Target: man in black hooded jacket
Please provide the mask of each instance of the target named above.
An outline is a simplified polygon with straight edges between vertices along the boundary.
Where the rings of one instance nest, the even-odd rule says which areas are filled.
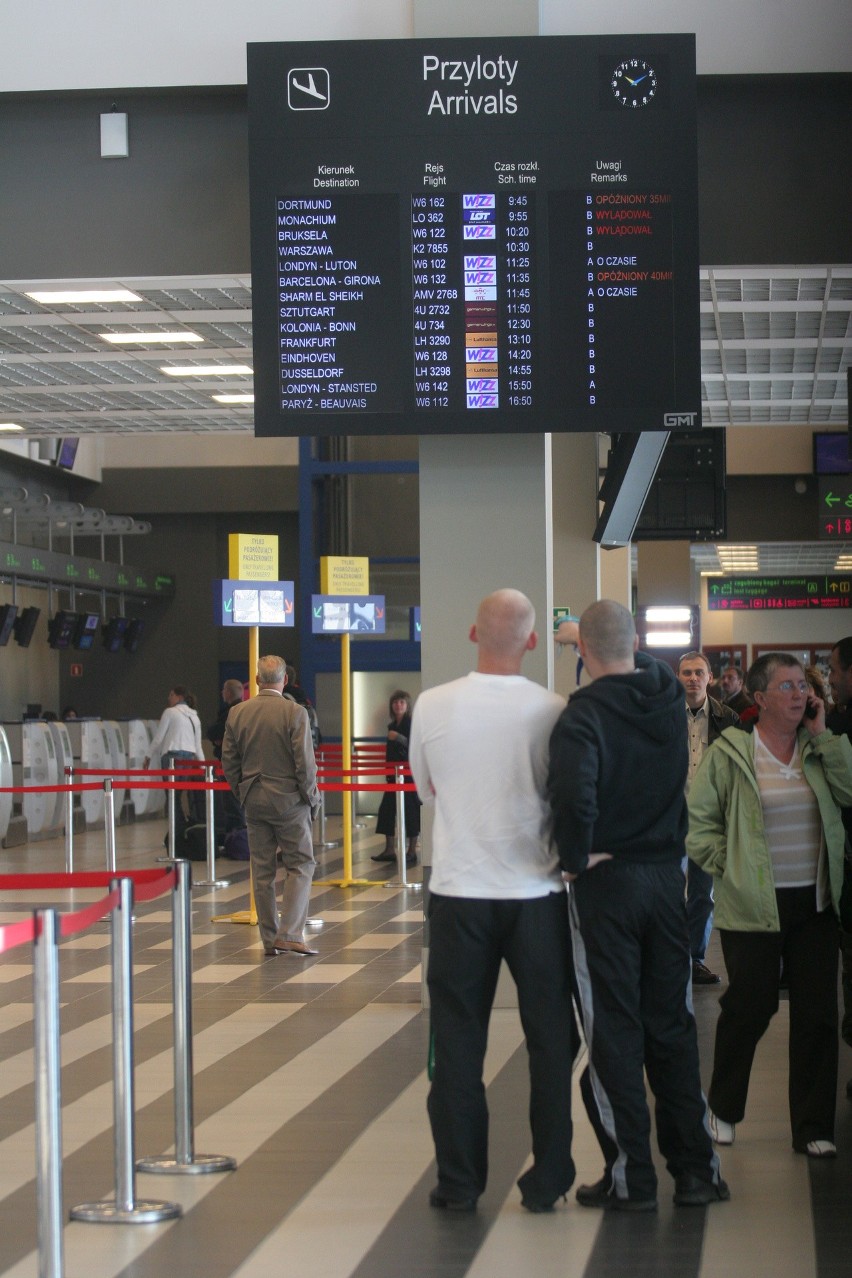
[[[674,1202],[680,1205],[702,1205],[730,1197],[705,1123],[706,1103],[701,1091],[696,1029],[691,1004],[691,970],[681,866],[687,827],[684,787],[688,764],[682,688],[669,668],[637,649],[633,618],[623,606],[603,599],[584,612],[579,624],[579,650],[592,683],[575,692],[553,730],[548,785],[555,839],[565,880],[571,883],[569,905],[576,969],[586,1028],[594,1090],[603,1123],[619,1152],[600,1182],[577,1189],[581,1205],[650,1212],[657,1206],[657,1180],[650,1150],[650,1117],[645,1095],[643,1068],[656,1098],[657,1140],[675,1182]]]

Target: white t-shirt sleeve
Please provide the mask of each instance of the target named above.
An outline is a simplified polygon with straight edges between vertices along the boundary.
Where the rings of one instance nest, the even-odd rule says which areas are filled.
[[[423,803],[433,802],[435,794],[426,758],[421,726],[423,715],[418,713],[418,706],[415,707],[412,717],[412,725],[409,746],[409,763],[413,779],[417,787],[418,795]]]

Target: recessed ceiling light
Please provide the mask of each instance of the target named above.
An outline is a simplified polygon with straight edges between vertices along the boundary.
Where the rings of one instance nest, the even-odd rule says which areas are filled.
[[[170,344],[203,342],[204,338],[200,335],[190,331],[149,331],[102,333],[97,334],[100,338],[108,343],[129,345],[134,344],[149,344],[166,343]]]
[[[251,376],[254,372],[250,366],[238,365],[205,365],[183,366],[167,366],[161,367],[160,371],[171,376]]]
[[[24,428],[18,424],[8,422],[10,423],[0,423],[0,431],[9,432],[22,431]]]
[[[213,395],[212,399],[220,403],[227,404],[254,404],[254,395],[250,393],[244,394],[227,394]]]
[[[140,296],[126,289],[91,289],[69,290],[47,290],[28,292],[24,295],[39,303],[47,305],[98,303],[127,303],[144,301]]]

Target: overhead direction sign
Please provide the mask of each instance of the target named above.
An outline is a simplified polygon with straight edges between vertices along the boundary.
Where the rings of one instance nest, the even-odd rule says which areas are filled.
[[[736,577],[708,579],[708,611],[847,609],[852,607],[852,577],[840,575],[825,576],[816,575],[793,577]]]

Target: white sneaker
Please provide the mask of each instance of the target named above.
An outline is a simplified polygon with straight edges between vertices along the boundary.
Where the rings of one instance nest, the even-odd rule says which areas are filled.
[[[809,1141],[806,1146],[806,1152],[808,1156],[816,1158],[831,1158],[836,1157],[837,1152],[835,1144],[828,1140],[818,1140]]]
[[[721,1146],[729,1146],[733,1144],[735,1139],[735,1124],[725,1122],[708,1109],[708,1120],[711,1137],[715,1144]],[[814,1145],[818,1142],[810,1142]]]

